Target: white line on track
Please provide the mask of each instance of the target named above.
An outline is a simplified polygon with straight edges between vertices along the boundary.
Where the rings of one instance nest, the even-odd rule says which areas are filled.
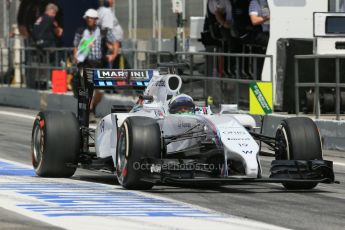
[[[10,116],[19,117],[17,118],[22,118],[32,120],[36,119],[35,118],[35,116],[22,114],[17,113],[13,112],[0,111],[0,115]],[[94,125],[90,125],[90,128],[96,128],[96,126]]]
[[[13,112],[0,111],[1,116],[2,115],[9,116],[14,116],[19,118],[23,118],[33,120],[35,119],[35,116],[28,115],[15,113]]]

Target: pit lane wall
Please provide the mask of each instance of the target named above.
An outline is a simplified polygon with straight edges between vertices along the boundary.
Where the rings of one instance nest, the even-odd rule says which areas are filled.
[[[49,91],[41,91],[30,89],[16,88],[0,87],[0,105],[18,107],[39,110],[63,110],[76,112],[77,108],[77,101],[71,93],[65,95],[53,94]],[[345,151],[345,121],[325,120],[320,119],[315,121],[321,133],[324,149],[329,150],[336,150]],[[134,105],[136,98],[132,96],[108,95],[106,94],[96,108],[96,114],[99,118],[110,113],[112,105]],[[295,116],[293,115],[284,115],[274,114],[272,115],[265,116],[263,126],[263,134],[269,136],[274,136],[277,127],[283,119]],[[260,125],[259,119],[257,116],[256,119]]]
[[[320,132],[324,149],[329,150],[334,150],[345,151],[345,121],[328,120],[320,119],[314,120]],[[296,115],[282,115],[274,114],[272,115],[265,116],[264,120],[263,129],[263,133],[268,136],[274,136],[276,129],[283,119],[290,117],[294,117]]]
[[[33,89],[20,88],[0,87],[0,105],[10,106],[17,107],[25,108],[37,110],[61,110],[70,111],[76,113],[77,111],[77,99],[73,97],[72,93],[64,94],[52,94],[51,91],[41,91]],[[111,113],[111,109],[112,105],[134,105],[136,98],[131,96],[109,95],[105,94],[102,100],[98,105],[96,109],[96,116],[101,117]]]

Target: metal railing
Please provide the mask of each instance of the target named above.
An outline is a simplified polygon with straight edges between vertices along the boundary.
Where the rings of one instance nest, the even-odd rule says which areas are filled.
[[[250,82],[251,83],[260,81],[258,66],[258,59],[264,59],[269,58],[271,70],[270,81],[273,82],[273,58],[271,55],[253,54],[240,54],[222,53],[200,52],[194,52],[190,53],[186,52],[177,52],[178,60],[182,57],[189,62],[188,76],[182,76],[183,79],[196,80],[202,80],[204,83],[204,93],[208,92],[208,86],[207,81],[211,79],[216,82],[220,82],[226,89],[229,84],[234,84],[233,92],[223,92],[217,95],[222,103],[223,99],[230,95],[232,102],[238,104],[242,101],[249,101],[247,97],[249,95],[248,91]],[[194,59],[200,56],[206,59],[209,58],[212,60],[212,75],[200,76],[196,75],[193,69],[194,63]],[[219,58],[224,58],[228,63],[226,66],[227,74],[222,73],[221,69],[216,72],[216,64],[220,61]],[[190,85],[191,92],[193,93],[194,86]],[[248,65],[251,61],[254,65]],[[214,93],[217,94],[217,86]],[[230,98],[226,101],[228,104]],[[206,64],[204,68],[208,68]],[[204,95],[202,96],[206,97],[209,95]]]
[[[157,68],[160,64],[167,63],[175,63],[180,70],[179,74],[185,82],[184,90],[189,93],[193,94],[198,91],[202,91],[200,97],[205,98],[209,96],[214,96],[220,102],[233,102],[239,104],[241,96],[245,97],[249,95],[248,88],[244,85],[260,81],[258,76],[259,74],[258,70],[259,60],[269,59],[271,66],[271,74],[270,78],[273,82],[273,58],[271,55],[253,54],[238,54],[224,53],[202,52],[179,52],[175,53],[163,51],[157,51],[135,50],[124,49],[120,52],[127,60],[130,68],[137,68],[141,69],[152,68]],[[72,48],[53,48],[39,49],[30,47],[28,48],[12,48],[7,51],[13,55],[16,51],[20,58],[20,63],[14,63],[12,67],[20,70],[21,80],[20,87],[25,82],[27,86],[33,88],[31,80],[38,81],[49,79],[52,70],[61,70],[72,71],[76,70],[76,66],[66,66],[67,59],[72,60]]]
[[[273,81],[273,55],[253,54],[219,53],[211,52],[163,52],[140,50],[123,50],[127,57],[133,57],[131,61],[134,68],[155,68],[161,64],[165,65],[176,66],[180,75],[184,81],[188,83],[183,89],[195,98],[206,98],[212,94],[221,102],[229,103],[229,101],[239,104],[241,97],[248,101],[248,89],[247,85],[251,83],[260,81],[260,74],[258,69],[259,65],[259,58],[263,62],[264,59],[269,59],[270,67],[270,81]],[[194,92],[203,87],[203,95],[195,96]],[[230,84],[236,85],[230,88]],[[199,69],[195,67],[202,67]]]
[[[340,116],[341,110],[340,106],[341,100],[341,89],[345,87],[345,83],[341,83],[340,78],[340,60],[345,59],[345,55],[296,55],[295,58],[295,106],[296,114],[298,115],[300,111],[300,105],[299,88],[304,87],[314,88],[314,99],[315,115],[316,119],[320,118],[321,111],[320,106],[320,87],[327,88],[335,88],[335,96],[336,100],[335,101],[336,105],[335,106],[336,120],[340,120]],[[335,82],[320,82],[320,59],[335,59]],[[299,75],[299,60],[314,60],[314,64],[315,80],[314,82],[300,82]]]
[[[174,52],[176,53],[165,51],[153,51],[139,50],[129,49],[127,50],[122,50],[122,53],[128,57],[132,57],[131,62],[133,68],[155,68],[157,65],[157,63],[164,62],[169,62],[184,63],[189,70],[189,76],[195,76],[195,71],[193,70],[195,62],[195,57],[198,56],[204,58],[208,57],[212,57],[214,59],[212,61],[214,65],[218,62],[217,58],[226,58],[228,62],[235,62],[233,69],[229,63],[225,63],[229,67],[224,71],[231,74],[221,74],[229,77],[244,76],[247,78],[258,79],[259,74],[257,70],[259,65],[258,63],[258,59],[264,59],[268,58],[270,62],[270,79],[273,80],[273,56],[271,55],[258,54],[232,53],[204,52]],[[212,74],[205,74],[208,76],[219,76],[220,72],[218,71],[212,71]]]
[[[174,55],[179,56],[186,56],[186,60],[189,60],[190,64],[189,66],[190,72],[190,76],[193,76],[193,68],[194,60],[195,56],[214,57],[213,58],[215,64],[215,57],[219,57],[228,58],[229,62],[231,58],[235,59],[235,70],[231,68],[231,65],[228,65],[228,72],[232,75],[231,77],[239,78],[242,74],[248,78],[252,78],[253,80],[257,80],[259,75],[258,70],[258,59],[266,59],[266,58],[270,59],[270,81],[274,80],[273,79],[273,56],[271,55],[258,54],[232,53],[225,53],[203,52],[178,52]],[[248,59],[249,65],[246,66],[245,59]]]
[[[50,70],[64,70],[68,71],[75,70],[75,66],[67,66],[66,64],[67,60],[71,60],[72,54],[72,48],[50,48],[38,49],[34,47],[16,48],[11,47],[9,48],[4,48],[0,50],[0,66],[1,75],[5,75],[4,70],[10,69],[15,70],[17,75],[19,71],[20,79],[20,87],[23,87],[23,83],[28,87],[32,87],[31,82],[32,79],[39,81],[45,78],[48,79],[50,76]],[[4,59],[4,49],[7,53],[7,65],[3,65]],[[4,85],[4,78],[1,79],[0,84]],[[17,56],[18,60],[14,57]]]

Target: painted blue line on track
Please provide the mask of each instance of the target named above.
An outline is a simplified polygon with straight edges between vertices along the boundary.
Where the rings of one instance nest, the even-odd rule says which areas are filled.
[[[136,217],[140,216],[153,217],[185,217],[204,218],[219,218],[220,216],[201,215],[185,214],[181,214],[175,213],[177,214],[172,213],[156,212],[152,212],[144,214],[137,213],[139,214],[127,213],[124,212],[122,213],[74,213],[48,214],[45,216],[51,217],[55,217],[74,216],[99,216],[104,217],[104,216],[129,217]]]
[[[0,176],[34,176],[36,175],[33,169],[27,169],[29,168],[19,166],[12,164],[6,162],[0,161]]]
[[[39,206],[21,205],[20,206],[32,211],[43,214],[50,217],[73,216],[154,216],[177,217],[219,217],[219,215],[196,209],[190,206],[156,198],[147,197],[131,192],[123,192],[105,191],[101,193],[98,191],[91,191],[83,192],[44,191],[30,192],[21,191],[17,193],[33,197],[46,203]],[[128,203],[128,199],[133,201]]]
[[[38,182],[33,182],[31,183],[10,183],[2,184],[2,186],[0,186],[0,190],[16,190],[27,191],[27,194],[31,192],[35,194],[37,189],[38,191],[45,190],[50,190],[54,191],[66,189],[64,190],[78,190],[93,189],[96,191],[101,191],[110,188],[99,184],[91,184],[69,183],[61,183],[53,182],[55,183],[45,182],[46,183]]]
[[[34,170],[5,162],[0,161],[0,175],[21,176],[28,176],[32,177],[30,182],[14,182],[4,182],[0,183],[0,190],[6,190],[15,191],[16,193],[36,199],[39,203],[18,204],[17,206],[33,212],[41,214],[50,217],[77,216],[123,216],[132,217],[140,216],[173,217],[194,217],[199,218],[212,217],[221,217],[219,214],[203,210],[187,205],[167,200],[143,195],[135,192],[119,190],[100,184],[82,183],[75,181],[70,183],[66,182],[47,182],[37,177],[36,179]]]

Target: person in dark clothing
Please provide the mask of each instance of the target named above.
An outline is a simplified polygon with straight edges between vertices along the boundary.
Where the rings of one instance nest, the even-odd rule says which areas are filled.
[[[217,45],[222,49],[218,52],[231,53],[237,53],[241,50],[237,48],[242,46],[239,45],[237,31],[234,25],[233,17],[232,12],[233,12],[232,5],[230,0],[209,0],[207,4],[207,14],[205,22],[207,25],[212,37],[213,38],[221,42],[221,45]],[[236,64],[236,58],[230,57],[224,57],[224,73],[230,76],[235,74]]]
[[[253,30],[253,26],[250,19],[249,15],[248,15],[250,0],[231,0],[232,7],[233,13],[232,11],[233,16],[234,24],[238,33],[238,37],[240,40],[245,42],[248,37]]]
[[[209,0],[207,6],[207,17],[209,21],[209,25],[214,34],[214,36],[220,39],[222,38],[228,40],[237,35],[232,34],[232,7],[230,1],[231,0]]]
[[[41,48],[52,47],[56,47],[57,45],[58,39],[61,38],[62,34],[63,34],[63,30],[58,24],[55,19],[56,16],[58,11],[58,7],[54,4],[48,4],[46,7],[44,15],[40,16],[36,21],[33,28],[33,39],[35,43],[35,45]]]

